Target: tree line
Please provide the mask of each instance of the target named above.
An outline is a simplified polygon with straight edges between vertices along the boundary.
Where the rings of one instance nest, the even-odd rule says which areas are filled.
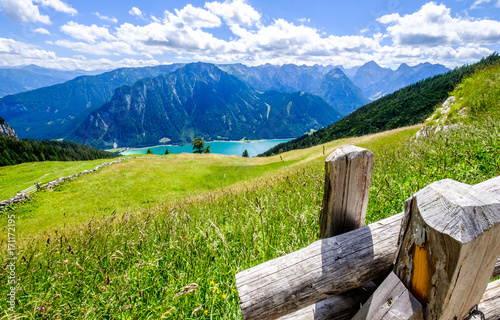
[[[76,161],[102,159],[109,158],[113,158],[119,155],[90,147],[86,145],[67,141],[40,140],[24,139],[16,140],[12,137],[0,137],[0,166],[14,165],[27,162],[44,161]]]

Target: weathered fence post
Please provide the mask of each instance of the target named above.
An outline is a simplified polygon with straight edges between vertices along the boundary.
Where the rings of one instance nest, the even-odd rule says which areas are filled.
[[[348,145],[344,145],[336,150],[327,157],[325,164],[325,182],[323,200],[320,215],[320,238],[323,239],[344,233],[364,226],[370,185],[374,161],[373,153],[369,150],[354,146]]]
[[[418,192],[406,202],[404,216],[398,242],[398,250],[395,258],[394,271],[410,291],[425,308],[425,319],[464,319],[472,308],[479,303],[485,291],[500,253],[500,203],[497,195],[479,191],[471,186],[451,180],[441,180],[430,185]]]

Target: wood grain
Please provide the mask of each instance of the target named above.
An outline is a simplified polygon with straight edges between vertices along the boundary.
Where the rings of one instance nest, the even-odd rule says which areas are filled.
[[[418,192],[405,203],[405,210],[395,262],[394,271],[410,291],[425,306],[425,319],[462,319],[468,315],[470,309],[481,301],[500,254],[500,202],[491,193],[479,191],[472,186],[446,179],[431,184]]]
[[[387,320],[391,319],[406,320],[423,320],[423,310],[422,306],[393,272],[392,271],[363,306],[355,315],[351,320]]]
[[[368,282],[387,275],[392,266],[397,248],[397,241],[403,215],[402,213],[370,225],[332,238],[316,241],[309,246],[293,253],[269,261],[238,273],[236,279],[242,312],[244,319],[275,319],[297,311],[297,319],[311,319],[312,310],[318,310],[318,306],[324,312],[321,301],[325,300],[324,305],[328,303],[329,298],[335,301],[337,295],[344,292],[355,289]],[[492,198],[500,198],[500,176],[477,185],[472,188]],[[491,278],[500,277],[500,259],[497,259]],[[337,312],[334,305],[330,304],[332,313]],[[329,319],[327,315],[323,315],[324,319]]]
[[[365,225],[365,221],[368,198],[374,162],[374,157],[371,151],[359,147],[348,145],[344,145],[337,149],[326,158],[325,165],[325,181],[322,208],[320,214],[320,238],[323,239],[344,233],[361,227]]]

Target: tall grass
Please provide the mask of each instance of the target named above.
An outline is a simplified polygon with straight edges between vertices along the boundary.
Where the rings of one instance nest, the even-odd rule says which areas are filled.
[[[304,247],[317,239],[318,228],[317,221],[322,196],[324,156],[311,161],[284,168],[273,175],[261,178],[249,185],[218,190],[174,203],[154,207],[135,214],[117,214],[102,220],[89,222],[86,226],[60,232],[51,232],[35,238],[19,252],[18,273],[20,290],[17,295],[17,313],[27,318],[128,319],[241,319],[234,279],[236,273],[259,263]],[[399,138],[387,134],[383,142],[359,144],[374,151],[376,159],[367,218],[371,222],[402,211],[404,201],[414,192],[432,182],[446,177],[473,184],[500,174],[500,136],[498,127],[485,122],[473,127],[469,126],[456,127],[423,140],[401,142]],[[176,297],[186,286],[195,283],[198,287],[192,292]],[[0,275],[0,281],[4,282],[7,275],[5,268]],[[0,294],[7,295],[7,288],[1,286]],[[2,300],[2,310],[7,305]]]

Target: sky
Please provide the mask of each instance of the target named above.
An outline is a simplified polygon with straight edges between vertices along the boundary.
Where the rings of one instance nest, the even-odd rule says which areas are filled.
[[[395,0],[229,0],[209,1],[91,0],[80,1],[60,0],[0,0],[0,67],[34,64],[45,67],[64,69],[107,70],[122,67],[137,67],[180,62],[241,63],[248,65],[274,64],[341,65],[347,68],[360,65],[372,60],[385,67],[395,68],[402,63],[413,65],[424,62],[439,63],[451,68],[476,61],[500,49],[500,0],[448,0],[443,2]]]

